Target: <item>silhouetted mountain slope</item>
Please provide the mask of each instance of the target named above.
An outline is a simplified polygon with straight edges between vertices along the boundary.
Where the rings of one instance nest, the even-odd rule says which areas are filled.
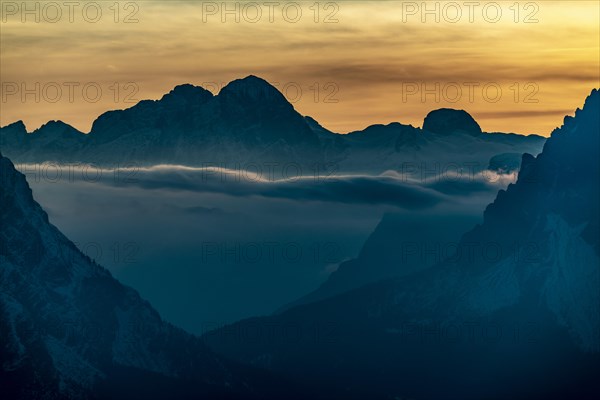
[[[194,126],[194,115],[208,102],[213,99],[213,95],[208,91],[202,88],[189,85],[182,85],[177,87],[157,101],[145,100],[128,109],[107,112],[99,116],[93,124],[90,133],[90,139],[94,140],[95,145],[119,140],[128,135],[134,135],[147,136],[146,139],[173,141],[183,133],[188,133]],[[174,133],[176,136],[169,136],[168,133]]]
[[[423,125],[423,129],[433,133],[442,134],[451,134],[458,131],[464,132],[473,135],[480,135],[482,132],[481,128],[473,118],[468,113],[463,110],[456,110],[443,108],[430,112],[425,119]]]
[[[21,399],[88,398],[122,399],[173,398],[263,398],[267,396],[280,397],[280,383],[271,376],[225,361],[208,349],[201,340],[163,321],[156,311],[132,289],[121,284],[106,270],[93,262],[48,221],[48,216],[34,200],[25,178],[8,159],[0,155],[0,339],[0,383],[2,398]]]
[[[462,234],[480,220],[472,216],[448,214],[416,214],[411,215],[388,213],[382,219],[374,231],[366,240],[357,258],[343,262],[328,278],[321,286],[314,291],[284,307],[280,311],[299,305],[322,300],[385,278],[398,277],[408,275],[438,263],[453,253]]]
[[[390,170],[400,171],[405,176],[420,179],[436,174],[440,176],[445,167],[453,166],[459,168],[466,174],[469,169],[476,171],[484,170],[492,157],[502,153],[515,152],[521,154],[527,152],[538,154],[542,147],[545,139],[536,135],[529,135],[476,133],[448,126],[449,131],[441,133],[398,123],[392,123],[387,125],[373,125],[363,130],[343,135],[344,153],[339,162],[341,170],[353,172],[370,171],[374,169],[378,172]],[[469,115],[461,110],[446,110],[441,116],[454,120],[453,113]]]
[[[319,143],[316,136],[308,127],[304,120],[276,89],[260,78],[250,76],[244,79],[234,81],[222,89],[218,96],[214,96],[204,89],[188,85],[180,86],[157,102],[142,102],[132,109],[110,112],[100,116],[93,126],[90,136],[98,143],[111,142],[110,148],[116,150],[121,159],[137,162],[161,161],[174,163],[231,162],[243,162],[248,156],[256,160],[283,161],[294,157],[294,152],[302,152]],[[131,153],[138,150],[140,145],[145,149],[143,153]],[[90,151],[99,148],[92,145]],[[93,157],[93,153],[86,156]]]
[[[19,146],[14,136],[23,133],[10,126],[2,129],[2,151],[19,162],[39,162],[47,160],[66,162],[83,162],[105,164],[142,163],[171,163],[197,165],[208,163],[280,162],[301,161],[306,157],[312,162],[317,162],[320,155],[318,151],[319,141],[302,116],[298,114],[280,92],[260,78],[251,76],[232,82],[222,89],[217,97],[204,89],[190,85],[179,86],[158,101],[143,101],[128,109],[104,113],[95,121],[89,134],[83,136],[86,140],[80,145],[65,143],[63,154],[51,153],[45,143],[30,143],[27,147]]]
[[[485,210],[483,223],[464,235],[453,255],[434,267],[397,279],[382,281],[321,301],[292,308],[278,315],[242,321],[206,335],[207,343],[220,354],[286,373],[290,378],[321,385],[325,397],[365,398],[472,399],[510,399],[597,398],[600,388],[596,375],[600,364],[600,271],[598,222],[600,167],[600,92],[595,89],[574,117],[566,117],[562,128],[555,130],[538,158],[525,154],[518,181],[499,193],[495,201]],[[278,328],[275,339],[264,334],[247,341],[248,332],[271,332],[273,326]]]
[[[28,158],[27,154],[32,153],[40,155],[40,160],[61,160],[65,153],[77,151],[86,143],[86,136],[71,126],[61,121],[51,121],[30,133],[27,132],[24,124],[19,121],[0,129],[0,145],[2,150],[7,149],[16,157]]]
[[[63,123],[50,123],[28,135],[22,122],[9,125],[0,129],[0,145],[3,153],[18,163],[52,161],[108,165],[169,163],[199,166],[222,163],[226,168],[251,163],[292,163],[312,167],[320,163],[334,164],[338,171],[380,173],[390,169],[401,170],[404,163],[423,162],[454,163],[477,162],[483,170],[491,157],[501,153],[538,153],[545,139],[538,136],[484,134],[469,114],[462,110],[443,109],[431,112],[425,120],[423,129],[397,123],[370,126],[364,130],[344,135],[336,134],[319,125],[313,118],[301,116],[277,89],[258,77],[250,76],[228,83],[216,97],[203,88],[190,85],[179,85],[159,100],[145,100],[128,109],[107,112],[98,117],[89,134],[84,134]]]

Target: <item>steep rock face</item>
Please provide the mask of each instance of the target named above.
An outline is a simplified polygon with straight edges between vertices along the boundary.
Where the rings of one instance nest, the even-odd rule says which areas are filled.
[[[18,156],[23,154],[32,149],[44,149],[45,154],[49,160],[53,160],[64,152],[77,152],[86,142],[86,138],[84,134],[67,124],[61,121],[51,121],[30,133],[27,133],[26,128],[21,120],[3,128],[0,132],[0,145],[4,148],[8,148]]]
[[[322,385],[324,393],[335,396],[380,398],[409,397],[429,399],[450,398],[472,399],[491,398],[558,398],[569,396],[585,399],[596,398],[600,390],[595,374],[600,365],[600,270],[598,222],[600,168],[599,163],[599,144],[600,92],[595,89],[586,101],[585,106],[553,133],[539,156],[524,155],[518,182],[499,193],[495,201],[485,210],[483,223],[463,236],[454,254],[435,266],[399,279],[382,281],[320,301],[294,307],[272,317],[242,321],[207,335],[206,340],[213,349],[232,358],[253,363]],[[258,341],[251,343],[240,339],[247,330],[271,327],[295,327],[294,346],[287,345],[289,338],[281,333],[279,341]]]
[[[511,243],[526,243],[531,232],[527,230],[546,214],[552,214],[557,206],[565,216],[581,210],[588,210],[593,213],[584,234],[591,235],[598,230],[597,210],[593,206],[598,194],[593,185],[583,185],[582,179],[589,181],[589,176],[598,168],[594,152],[597,148],[598,136],[593,134],[596,124],[593,118],[596,105],[597,92],[593,92],[586,104],[585,111],[579,109],[575,114],[579,122],[575,124],[572,117],[565,117],[565,126],[554,132],[552,141],[537,161],[531,154],[503,153],[493,157],[486,168],[501,173],[515,173],[523,166],[519,184],[509,186],[510,196],[506,196],[506,191],[501,191],[496,202],[488,207],[486,226],[494,226],[483,230],[478,228],[467,236],[467,243],[486,241],[486,245],[493,246],[497,243],[504,246],[504,254],[510,253]],[[386,215],[367,241],[358,258],[343,263],[319,289],[291,304],[296,305],[318,300],[388,277],[404,275],[435,264],[428,255],[448,256],[448,249],[457,243],[460,235],[476,222],[471,218],[442,215],[432,219],[425,217],[414,223],[402,216]],[[376,130],[379,138],[390,135],[390,130],[385,126],[376,126],[363,131]],[[483,134],[477,139],[489,137],[502,139],[511,135]],[[564,149],[562,154],[546,155],[558,148]],[[560,143],[564,134],[571,138],[565,143]],[[425,133],[421,143],[427,143],[429,135]],[[435,116],[445,121],[453,119],[442,116]],[[560,160],[560,164],[556,161],[548,162],[549,157]],[[576,125],[585,126],[584,134]],[[425,150],[433,144],[423,144]],[[469,143],[467,137],[462,143]],[[507,232],[505,226],[512,227]],[[579,191],[581,195],[573,195]]]
[[[163,163],[195,165],[228,163],[233,164],[276,162],[317,163],[322,156],[317,135],[310,129],[307,123],[279,91],[262,79],[252,76],[229,83],[216,97],[203,88],[190,85],[178,86],[157,101],[144,100],[129,109],[106,112],[96,119],[89,134],[80,136],[83,140],[74,147],[69,140],[76,136],[62,136],[63,142],[55,142],[58,136],[45,126],[30,135],[22,135],[18,125],[3,127],[1,131],[3,152],[19,162],[40,162],[47,161],[93,163],[104,165],[127,164],[150,164]]]
[[[33,199],[31,191],[23,175],[17,171],[8,159],[0,155],[0,331],[2,338],[0,345],[0,385],[9,398],[35,399],[58,398],[164,398],[172,395],[190,398],[201,396],[259,398],[274,389],[267,389],[262,374],[222,360],[206,347],[202,341],[163,321],[156,311],[132,289],[121,284],[104,269],[84,255],[48,221],[48,216]]]
[[[595,89],[587,99],[583,108],[576,111],[574,117],[567,116],[562,127],[555,130],[539,156],[524,155],[518,181],[499,193],[495,201],[485,209],[483,224],[464,235],[462,242],[466,245],[475,242],[493,243],[498,249],[503,249],[501,261],[514,266],[519,276],[520,295],[525,296],[525,287],[532,285],[539,298],[553,314],[559,324],[563,325],[580,348],[587,351],[600,352],[600,294],[597,290],[600,284],[599,274],[600,232],[599,214],[600,202],[600,121],[600,92]],[[483,272],[490,263],[482,252],[462,262],[464,268],[468,268],[475,273]]]
[[[423,125],[423,130],[439,134],[447,135],[459,131],[465,132],[472,135],[478,135],[482,133],[482,131],[480,127],[470,114],[463,110],[458,110],[443,108],[430,112],[425,119]]]
[[[231,82],[216,96],[201,88],[188,85],[179,86],[158,101],[145,101],[128,110],[109,112],[98,118],[90,134],[92,141],[80,157],[110,161],[141,163],[165,163],[195,165],[223,164],[227,166],[250,163],[302,161],[317,162],[320,156],[318,139],[304,120],[275,88],[260,78],[251,76]]]
[[[518,181],[499,193],[496,200],[484,212],[484,223],[465,236],[465,240],[480,240],[484,238],[506,245],[511,241],[523,242],[537,235],[543,235],[548,215],[558,215],[571,226],[582,226],[582,236],[594,249],[598,250],[598,212],[599,188],[597,184],[599,173],[599,127],[598,116],[600,108],[600,93],[595,89],[587,99],[583,109],[578,109],[573,117],[565,117],[563,126],[552,133],[551,139],[547,141],[541,154],[536,158],[528,154],[524,154]]]
[[[0,129],[0,145],[4,148],[8,147],[16,151],[21,149],[28,143],[27,138],[27,132],[25,124],[21,121],[18,121],[1,128]]]
[[[233,81],[223,88],[219,94],[219,98],[222,118],[226,122],[228,130],[233,134],[242,135],[241,140],[246,143],[266,146],[279,143],[297,147],[299,151],[310,148],[317,151],[319,144],[317,135],[309,128],[308,124],[300,114],[295,111],[293,107],[277,89],[262,79],[254,76],[250,76],[243,79]]]
[[[146,134],[151,134],[153,130],[169,129],[173,131],[182,130],[186,131],[193,127],[193,121],[191,117],[214,97],[210,92],[202,88],[189,85],[182,85],[177,87],[157,101],[143,101],[128,109],[107,112],[98,117],[93,124],[90,135],[96,145],[117,139],[122,136],[137,133],[143,135],[146,130]]]
[[[503,153],[495,156],[490,159],[488,167],[488,170],[493,171],[500,174],[509,174],[517,172],[520,170],[521,164],[522,154],[516,153]]]

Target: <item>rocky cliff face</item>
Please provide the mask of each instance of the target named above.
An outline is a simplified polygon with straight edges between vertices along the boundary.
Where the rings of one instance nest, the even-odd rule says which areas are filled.
[[[6,157],[0,156],[0,334],[0,386],[5,398],[28,399],[81,398],[195,398],[199,396],[261,398],[276,389],[277,383],[271,389],[265,384],[267,378],[261,373],[224,361],[205,346],[202,341],[163,321],[156,311],[132,289],[121,284],[106,270],[81,253],[58,229],[49,223],[48,216],[34,200],[25,178]]]
[[[477,122],[466,111],[443,108],[430,112],[426,117],[423,124],[423,129],[430,132],[441,134],[451,134],[455,132],[464,132],[473,135],[478,135],[483,132]]]
[[[600,365],[600,270],[598,221],[600,168],[600,91],[594,90],[583,107],[554,132],[538,157],[524,155],[518,181],[499,193],[495,201],[485,210],[483,223],[465,234],[451,256],[434,266],[398,279],[386,280],[319,301],[294,307],[272,317],[244,321],[206,335],[207,341],[216,351],[236,359],[261,365],[320,385],[333,396],[384,398],[463,399],[499,398],[558,398],[569,396],[594,399],[600,391],[594,372]],[[243,333],[258,326],[265,330],[269,327],[295,327],[294,346],[287,345],[288,338],[282,335],[279,341],[243,341]],[[388,252],[398,251],[389,245]]]

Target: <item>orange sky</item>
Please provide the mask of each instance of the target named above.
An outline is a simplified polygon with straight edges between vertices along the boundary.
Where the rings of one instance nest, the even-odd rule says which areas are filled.
[[[148,1],[122,2],[107,1],[81,2],[71,10],[60,2],[35,2],[27,4],[28,13],[24,13],[21,2],[1,2],[0,38],[1,126],[22,119],[31,131],[50,119],[61,119],[87,133],[95,117],[106,110],[126,108],[143,99],[157,99],[177,84],[192,83],[214,91],[232,79],[254,74],[276,83],[301,114],[310,115],[337,133],[361,129],[371,124],[397,121],[420,126],[427,112],[438,107],[464,108],[476,118],[484,130],[547,134],[561,124],[563,116],[581,105],[592,88],[600,86],[600,10],[598,1],[481,1],[472,9],[464,2],[428,2],[424,11],[423,2],[383,1],[293,2],[280,1],[278,6],[244,2],[232,3],[191,1],[169,2]]]

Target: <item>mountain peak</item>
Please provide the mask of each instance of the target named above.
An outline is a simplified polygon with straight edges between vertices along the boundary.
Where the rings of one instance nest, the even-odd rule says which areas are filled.
[[[204,88],[190,84],[183,84],[177,86],[168,93],[162,97],[161,101],[166,101],[168,102],[176,99],[178,100],[182,100],[186,102],[205,101],[213,97],[212,93]]]
[[[575,115],[578,116],[583,113],[595,113],[597,114],[600,109],[600,89],[593,89],[586,99],[582,108],[576,110]]]
[[[26,127],[22,120],[19,120],[3,127],[0,130],[0,145],[9,147],[18,143],[20,143],[26,138],[27,132]]]
[[[448,135],[454,132],[459,131],[465,132],[472,135],[477,135],[482,133],[481,127],[479,125],[470,114],[463,110],[452,109],[448,108],[441,108],[430,112],[424,120],[423,129],[430,132],[444,135]]]
[[[236,79],[230,82],[227,86],[231,85],[232,84],[243,84],[247,86],[258,86],[256,87],[265,86],[272,87],[272,85],[267,81],[266,80],[255,75],[251,74],[243,78]]]
[[[60,120],[50,120],[44,124],[34,131],[48,130],[67,129],[75,129],[70,125]]]
[[[282,102],[286,104],[289,104],[281,92],[268,82],[263,79],[253,75],[250,75],[244,78],[235,80],[224,87],[219,94],[219,96],[229,97],[234,96],[246,101],[276,103]]]
[[[2,127],[2,129],[8,129],[8,128],[12,129],[16,129],[20,131],[26,131],[26,127],[23,121],[21,120],[19,120]]]

